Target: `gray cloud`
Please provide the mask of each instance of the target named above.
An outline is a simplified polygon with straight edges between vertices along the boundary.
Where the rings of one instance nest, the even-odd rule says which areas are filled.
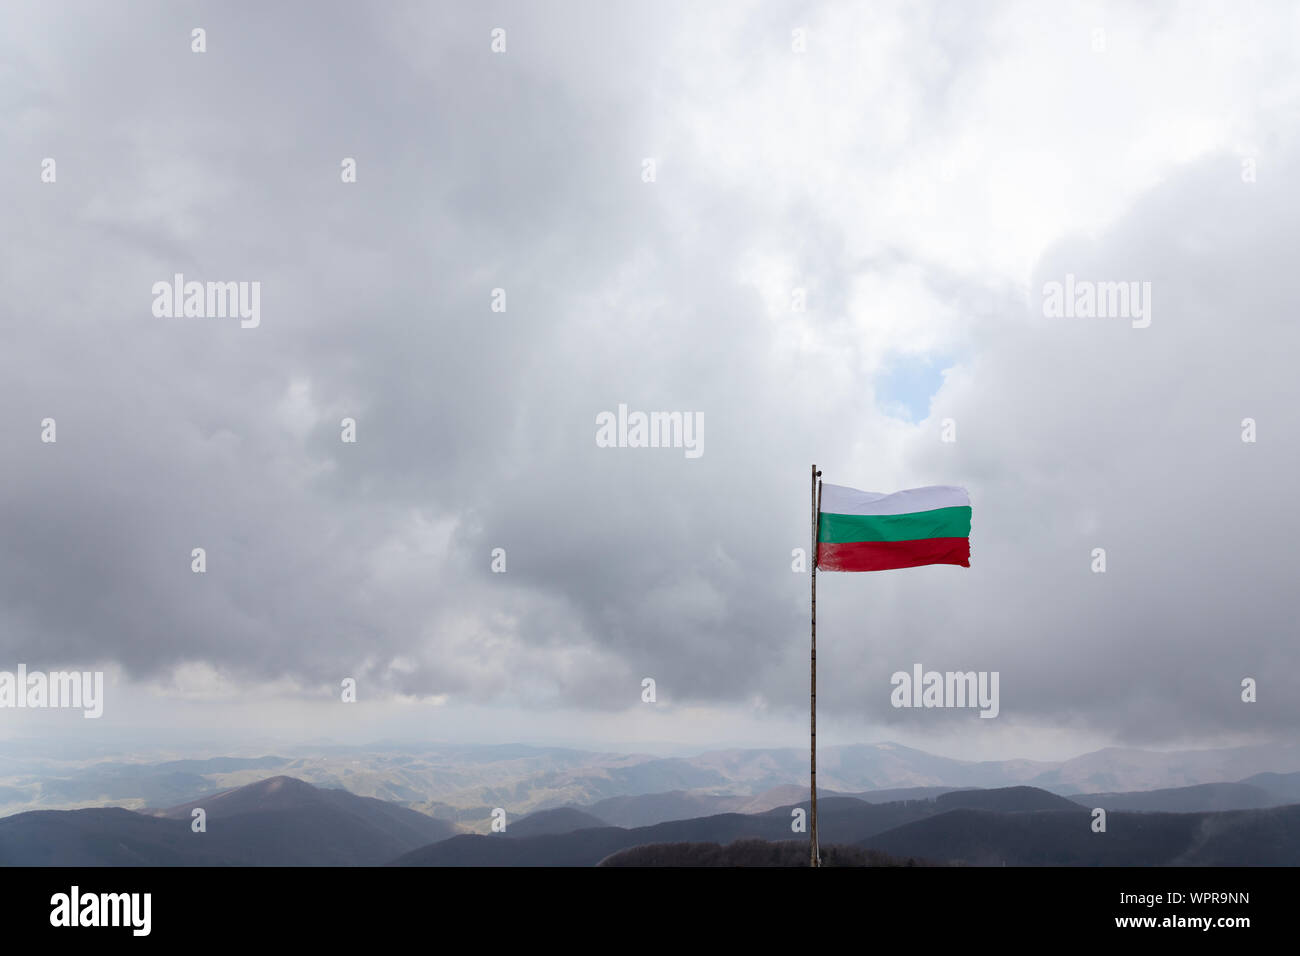
[[[927,161],[964,120],[973,83],[997,65],[999,44],[931,12],[896,15],[899,72],[883,89],[913,110],[902,127],[882,122],[882,154],[868,150],[879,88],[858,95],[846,39],[829,67],[812,58],[812,87],[828,99],[818,164],[772,153],[807,120],[774,110],[750,152],[700,119],[727,113],[730,101],[695,103],[699,70],[716,70],[719,98],[771,82],[786,61],[790,23],[828,24],[832,7],[699,14],[682,5],[633,12],[592,4],[532,10],[239,8],[97,10],[20,7],[0,48],[21,80],[3,105],[4,196],[0,376],[6,470],[0,489],[0,655],[36,667],[115,662],[141,680],[197,660],[244,681],[289,678],[316,689],[356,674],[378,691],[600,711],[627,706],[648,674],[670,702],[798,710],[806,699],[807,576],[790,573],[790,549],[807,546],[807,463],[817,459],[831,481],[881,490],[931,483],[966,484],[975,500],[974,566],[822,578],[822,707],[845,718],[914,728],[968,717],[891,709],[887,676],[918,661],[939,669],[1001,670],[1003,723],[1074,728],[1135,741],[1294,731],[1300,709],[1293,641],[1291,476],[1296,472],[1294,380],[1294,188],[1276,175],[1243,185],[1235,155],[1219,146],[1162,173],[1101,232],[1069,228],[1039,255],[1026,291],[1020,277],[918,240],[894,219],[896,172]],[[924,423],[904,426],[876,407],[871,372],[901,342],[961,356]],[[1154,283],[1154,322],[1044,319],[1038,312],[1042,282],[1065,275]],[[179,271],[194,279],[261,281],[263,325],[150,316],[150,285]],[[618,406],[704,413],[705,455],[596,448],[595,415]],[[760,256],[775,249],[812,298],[806,317],[772,307]],[[723,22],[715,63],[682,59],[698,40]],[[1295,107],[1275,64],[1259,80],[1288,93],[1261,120]],[[1288,169],[1295,142],[1271,142],[1266,169]],[[1261,678],[1259,705],[1236,702],[1242,676]],[[921,298],[866,302],[862,284],[892,296],[903,283]],[[509,53],[490,54],[488,30],[508,27]],[[58,160],[58,184],[38,182],[40,156]],[[209,53],[189,53],[188,30],[207,28]],[[207,548],[209,573],[190,574],[190,548]],[[640,182],[642,157],[660,158],[659,182]],[[58,419],[58,444],[37,441],[43,417]],[[358,444],[339,442],[341,417],[357,418]],[[359,182],[339,183],[342,157],[357,157]],[[1108,574],[1089,573],[1089,552],[1107,548]],[[1259,420],[1258,444],[1238,440],[1244,416]],[[958,420],[959,441],[938,442],[941,418]],[[489,572],[491,548],[507,549],[508,573]],[[494,287],[508,290],[508,312],[489,311]],[[880,208],[854,207],[865,192],[880,191]],[[979,229],[953,208],[953,233]],[[835,138],[849,116],[857,139]]]

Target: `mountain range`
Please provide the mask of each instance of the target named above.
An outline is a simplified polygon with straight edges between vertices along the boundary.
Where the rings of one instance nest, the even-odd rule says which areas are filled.
[[[0,817],[28,810],[118,806],[133,810],[172,806],[279,775],[398,804],[470,831],[488,833],[493,809],[504,808],[513,822],[535,811],[570,806],[582,808],[610,824],[629,827],[726,812],[756,813],[801,800],[808,756],[805,748],[729,749],[673,757],[518,745],[378,744],[363,747],[317,746],[284,754],[260,753],[179,759],[123,759],[109,755],[49,756],[36,746],[8,746],[0,756]],[[1265,779],[1300,771],[1300,744],[1167,752],[1112,748],[1057,762],[1018,760],[965,762],[890,743],[822,747],[819,751],[819,784],[825,792],[856,795],[872,803],[935,794],[954,789],[1032,786],[1067,796],[1096,792],[1115,794],[1231,783],[1257,786],[1276,802],[1279,787],[1293,787],[1281,802],[1300,802],[1295,782]],[[1193,798],[1189,809],[1227,809],[1218,799],[1245,809],[1246,794],[1214,796],[1208,804],[1197,804],[1209,791]],[[651,797],[649,814],[639,798]]]
[[[391,864],[397,866],[577,866],[651,864],[670,858],[723,866],[727,860],[798,860],[793,851],[760,849],[760,844],[807,840],[796,827],[807,800],[746,812],[714,812],[634,826],[614,826],[601,812],[629,819],[692,811],[696,804],[680,791],[600,802],[589,807],[554,807],[508,822],[504,833],[458,833],[453,825],[410,808],[279,775],[161,809],[134,811],[114,807],[20,813],[0,820],[0,865],[157,866],[323,866]],[[1300,774],[1266,774],[1227,784],[1069,797],[1028,786],[819,796],[819,834],[822,845],[845,848],[838,858],[848,865],[930,862],[969,865],[1141,866],[1158,865],[1300,865],[1300,805],[1287,803],[1300,781]],[[1107,809],[1107,831],[1093,832],[1093,806]],[[627,854],[634,848],[676,846],[669,856],[658,850]],[[195,810],[203,809],[205,832],[194,832]],[[758,841],[731,852],[725,848],[740,841]]]
[[[289,777],[279,776],[166,809],[134,812],[119,808],[101,808],[64,811],[33,811],[0,819],[0,865],[151,866],[232,865],[378,865],[413,849],[452,836],[452,825],[398,805],[337,790],[321,789]],[[201,806],[206,813],[205,832],[194,832],[192,810]]]

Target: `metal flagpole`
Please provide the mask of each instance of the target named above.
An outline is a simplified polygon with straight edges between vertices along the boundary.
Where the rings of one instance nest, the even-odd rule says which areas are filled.
[[[812,467],[811,488],[812,507],[811,522],[812,565],[811,570],[811,620],[810,745],[811,824],[810,831],[810,867],[820,867],[817,823],[816,760],[816,584],[819,508],[819,478],[821,474],[814,463]]]

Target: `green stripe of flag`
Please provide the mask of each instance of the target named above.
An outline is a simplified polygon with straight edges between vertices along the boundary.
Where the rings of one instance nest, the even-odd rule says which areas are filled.
[[[889,515],[854,515],[822,513],[819,522],[818,541],[828,543],[843,543],[867,541],[904,541],[930,538],[969,537],[972,511],[970,506],[941,508],[913,513]]]

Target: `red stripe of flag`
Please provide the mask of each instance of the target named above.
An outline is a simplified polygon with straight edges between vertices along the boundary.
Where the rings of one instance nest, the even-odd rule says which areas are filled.
[[[934,564],[950,564],[969,567],[970,549],[968,537],[949,537],[887,542],[880,541],[837,543],[820,542],[818,548],[818,569],[828,571],[871,571],[913,567]]]

